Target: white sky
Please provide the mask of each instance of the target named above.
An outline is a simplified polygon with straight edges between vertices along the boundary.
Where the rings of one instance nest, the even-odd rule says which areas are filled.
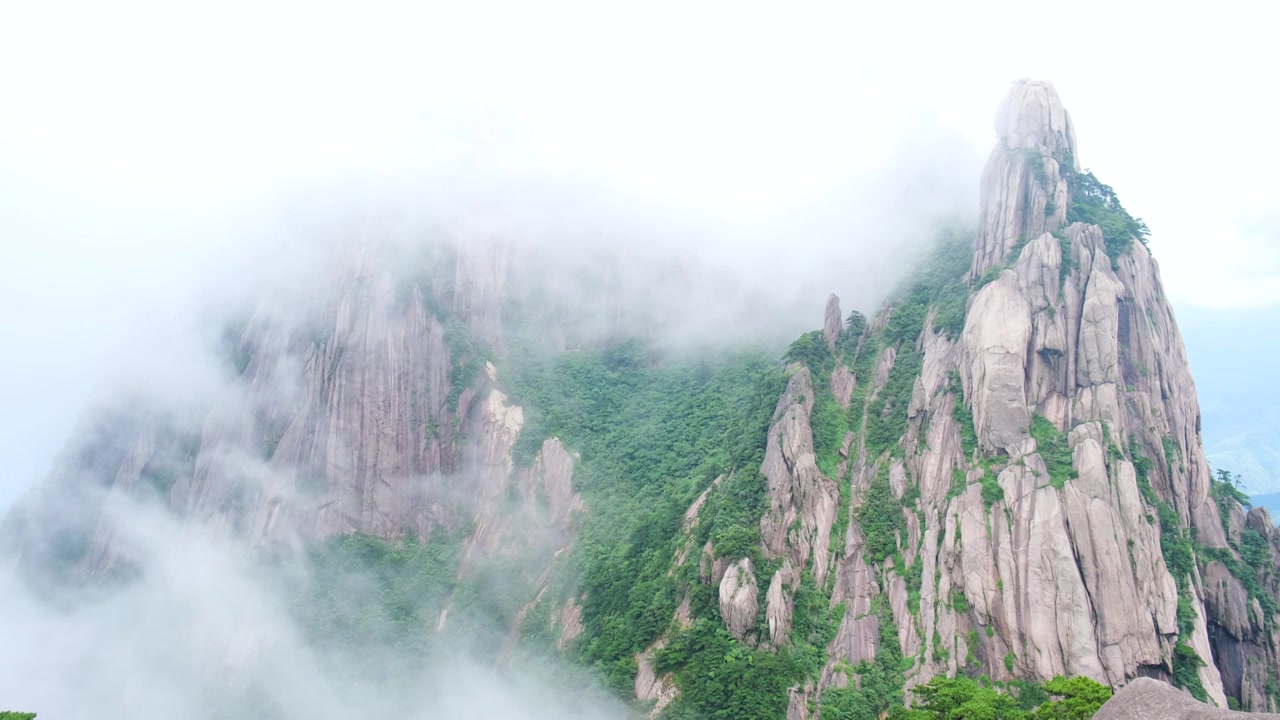
[[[192,231],[200,219],[255,202],[290,181],[342,171],[462,164],[515,175],[546,170],[601,178],[638,196],[748,223],[766,221],[847,178],[851,168],[882,168],[894,146],[920,125],[957,134],[981,157],[993,141],[992,118],[1009,82],[1022,76],[1053,80],[1078,129],[1082,158],[1153,231],[1152,244],[1175,304],[1236,308],[1280,304],[1280,214],[1275,205],[1280,146],[1272,141],[1277,108],[1272,27],[1257,2],[1215,2],[1187,12],[1140,2],[875,3],[640,2],[176,2],[7,2],[0,12],[0,307],[6,318],[0,354],[0,463],[28,484],[63,437],[74,402],[41,403],[51,386],[73,400],[87,392],[95,342],[119,342],[118,328],[76,321],[91,309],[127,314],[183,312],[180,290],[236,241]],[[80,364],[47,353],[72,336],[83,350]],[[112,218],[152,216],[144,232]]]

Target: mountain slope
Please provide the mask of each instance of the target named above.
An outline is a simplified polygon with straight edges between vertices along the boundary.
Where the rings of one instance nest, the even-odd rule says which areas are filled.
[[[1275,710],[1280,702],[1280,646],[1276,640],[1280,539],[1268,516],[1213,481],[1204,455],[1200,412],[1186,354],[1141,225],[1076,158],[1075,129],[1049,83],[1020,81],[1000,111],[975,231],[947,230],[932,255],[870,319],[829,298],[822,328],[793,342],[780,365],[757,351],[691,356],[658,349],[626,328],[647,327],[644,308],[612,309],[608,333],[587,332],[601,309],[512,269],[524,262],[503,242],[483,237],[435,243],[407,258],[367,238],[353,242],[315,302],[300,310],[265,302],[228,336],[235,391],[194,425],[162,412],[126,412],[80,437],[49,481],[6,520],[6,545],[29,575],[53,589],[69,578],[127,578],[146,561],[118,538],[118,505],[152,497],[176,516],[275,555],[300,542],[318,572],[304,616],[317,644],[410,636],[409,654],[466,637],[475,655],[510,666],[539,651],[565,655],[641,712],[672,717],[873,718],[910,698],[907,692],[938,676],[983,676],[1030,703],[1040,684],[1059,675],[1082,675],[1112,686],[1152,676],[1216,704]],[[348,588],[338,571],[359,559],[378,578],[372,595]],[[90,497],[66,513],[66,497]]]

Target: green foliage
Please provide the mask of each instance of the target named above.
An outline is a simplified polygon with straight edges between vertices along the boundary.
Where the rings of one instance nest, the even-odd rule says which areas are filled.
[[[1263,581],[1274,572],[1268,541],[1256,530],[1247,526],[1241,529],[1239,540],[1233,539],[1229,530],[1229,520],[1231,509],[1237,502],[1246,507],[1251,507],[1250,498],[1239,489],[1237,477],[1227,470],[1218,470],[1216,479],[1211,480],[1210,497],[1216,501],[1225,535],[1228,539],[1229,549],[1200,547],[1197,553],[1206,558],[1222,562],[1233,575],[1241,581],[1249,598],[1258,600],[1263,610],[1268,623],[1273,616],[1280,611],[1280,603],[1267,589]]]
[[[904,717],[902,690],[904,682],[904,662],[896,635],[892,630],[894,626],[891,612],[883,596],[878,596],[872,600],[872,612],[876,613],[881,631],[874,661],[860,663],[851,670],[860,676],[860,682],[855,683],[852,678],[845,688],[830,687],[822,694],[821,716],[827,720],[878,720],[888,713],[893,717]]]
[[[1173,667],[1173,682],[1175,686],[1186,689],[1193,697],[1202,702],[1208,702],[1208,695],[1200,679],[1198,672],[1199,668],[1205,666],[1205,663],[1189,645],[1180,640],[1175,647],[1172,663]]]
[[[963,330],[966,317],[969,292],[968,287],[959,281],[955,281],[944,286],[937,294],[935,302],[936,313],[933,326],[951,339],[958,339]]]
[[[293,606],[308,639],[319,647],[335,652],[369,658],[367,665],[370,673],[382,672],[424,659],[430,650],[431,626],[455,587],[460,542],[457,537],[441,537],[420,541],[410,538],[400,543],[388,542],[374,536],[357,534],[331,538],[310,548],[311,581],[294,595]],[[390,663],[378,670],[378,663]]]
[[[862,504],[854,510],[854,519],[865,535],[864,553],[867,563],[882,563],[889,557],[898,552],[898,535],[906,530],[900,503],[895,499],[889,482],[887,469],[883,464],[880,471],[872,478]]]
[[[1236,502],[1248,510],[1252,505],[1249,496],[1239,489],[1239,477],[1232,474],[1230,470],[1218,469],[1216,473],[1216,479],[1211,476],[1209,496],[1215,501],[1219,511],[1220,520],[1225,535],[1230,536],[1229,524],[1232,508]]]
[[[984,675],[977,681],[969,677],[949,678],[937,675],[928,683],[914,689],[915,705],[911,711],[897,706],[889,711],[888,718],[914,720],[1084,720],[1093,716],[1112,694],[1111,688],[1084,677],[1056,677],[1043,686],[1033,682],[1017,679],[1007,683],[1007,692],[1002,692]]]
[[[1118,267],[1118,258],[1130,251],[1134,240],[1138,240],[1145,248],[1150,231],[1144,222],[1131,216],[1121,204],[1112,188],[1102,183],[1090,172],[1075,172],[1072,158],[1068,155],[1060,160],[1061,172],[1068,185],[1070,200],[1067,210],[1067,222],[1081,222],[1098,226],[1101,230],[1105,241],[1107,253],[1114,267]]]
[[[1004,656],[1004,664],[1007,670],[1012,673],[1014,670],[1016,662],[1016,655],[1011,651]]]
[[[962,280],[972,261],[973,233],[956,229],[947,229],[942,233],[936,251],[924,261],[918,269],[899,286],[889,300],[893,310],[884,334],[885,342],[889,344],[914,344],[919,337],[930,306],[936,306],[935,329],[954,339],[963,329],[969,290]]]
[[[0,711],[0,720],[34,720],[36,717],[36,713],[29,713],[9,711]]]
[[[1044,687],[1036,682],[1016,678],[1006,683],[1007,688],[1016,695],[1021,709],[1029,711],[1034,710],[1050,699]]]
[[[1000,262],[987,269],[974,286],[975,291],[996,280],[1003,271],[1011,268],[1020,256],[1021,252],[1029,242],[1029,238],[1021,236]]]
[[[1074,257],[1071,240],[1061,231],[1056,231],[1052,234],[1059,242],[1061,254],[1060,277],[1060,282],[1065,282],[1070,273],[1078,268],[1078,263]]]
[[[925,685],[916,687],[913,692],[916,699],[916,708],[922,718],[935,718],[939,720],[1025,720],[1029,716],[1020,706],[1016,698],[992,688],[982,686],[969,677],[948,678],[938,675]]]
[[[950,370],[949,375],[948,389],[955,397],[955,402],[952,409],[952,416],[959,429],[962,449],[966,459],[971,459],[978,446],[978,440],[972,412],[964,403],[962,382],[959,373],[955,370]]]
[[[867,325],[867,319],[862,313],[855,310],[851,312],[845,322],[845,326],[836,342],[836,351],[839,356],[853,357],[857,350],[858,345]]]
[[[1068,679],[1062,676],[1058,676],[1044,684],[1044,691],[1055,698],[1051,701],[1042,703],[1034,716],[1038,720],[1086,720],[1092,717],[1113,694],[1110,688],[1086,677],[1079,676]]]
[[[1023,149],[1022,155],[1026,164],[1034,177],[1042,187],[1047,186],[1048,180],[1043,157],[1037,150],[1031,149]]]
[[[791,344],[783,357],[786,363],[798,362],[804,364],[816,376],[826,369],[827,375],[834,366],[834,359],[825,342],[822,331],[816,330],[803,335]]]
[[[679,529],[684,511],[718,475],[729,475],[710,495],[699,517],[698,542],[712,541],[721,556],[748,556],[759,562],[759,518],[763,510],[765,482],[760,472],[771,414],[786,381],[780,367],[761,353],[744,354],[699,361],[660,357],[639,342],[625,342],[594,352],[566,354],[549,359],[513,351],[508,376],[513,395],[526,409],[526,425],[513,453],[518,464],[528,465],[545,437],[556,436],[582,456],[573,478],[590,510],[584,517],[572,560],[581,577],[584,631],[575,648],[580,660],[597,671],[618,693],[630,693],[635,671],[633,656],[666,630],[678,602],[681,578],[667,575],[674,553],[685,540]],[[830,357],[826,347],[800,346],[807,358]],[[696,600],[714,609],[714,597],[699,595],[703,587],[696,583],[690,588]]]
[[[877,456],[886,450],[895,447],[906,432],[908,421],[907,415],[915,385],[915,381],[920,371],[923,355],[915,350],[914,346],[902,345],[899,349],[885,385],[868,407],[865,438],[870,457]]]
[[[1174,685],[1185,689],[1202,701],[1206,701],[1207,694],[1198,676],[1197,668],[1205,663],[1186,642],[1193,631],[1196,613],[1191,599],[1190,578],[1195,566],[1195,548],[1189,531],[1183,527],[1177,513],[1155,493],[1150,481],[1153,462],[1140,451],[1135,439],[1130,439],[1130,455],[1136,471],[1138,487],[1145,501],[1156,508],[1161,529],[1161,549],[1166,565],[1178,586],[1177,620],[1179,635],[1172,660]]]
[[[788,700],[788,689],[802,674],[786,648],[774,652],[747,647],[732,637],[717,619],[700,618],[688,630],[675,634],[667,645],[657,653],[655,666],[658,672],[674,672],[681,693],[662,716],[674,720],[692,720],[785,717]]]
[[[463,391],[472,385],[484,367],[485,362],[484,353],[471,339],[462,323],[455,318],[449,317],[444,320],[444,338],[450,352],[450,366],[449,377],[450,391],[447,401],[449,409],[456,410]]]
[[[1250,497],[1240,489],[1240,476],[1232,474],[1230,470],[1218,469],[1216,473],[1216,478],[1212,479],[1210,491],[1210,495],[1221,504],[1225,500],[1233,500],[1239,503],[1247,509],[1253,507]]]
[[[982,497],[985,507],[989,510],[997,501],[1005,500],[1005,493],[1003,487],[999,484],[997,473],[989,466],[985,466],[983,474],[980,479],[982,490]]]
[[[806,568],[794,598],[793,626],[791,635],[793,656],[806,677],[817,679],[826,661],[825,649],[836,636],[846,608],[843,602],[830,611],[830,592],[818,588],[810,572]]]
[[[1034,414],[1030,433],[1037,443],[1037,450],[1044,462],[1049,473],[1049,479],[1054,488],[1062,489],[1066,481],[1076,477],[1072,462],[1072,452],[1068,443],[1067,435],[1040,414]]]
[[[1008,269],[1009,265],[1003,263],[994,265],[986,270],[979,278],[974,287],[974,291],[978,290],[995,281],[1004,270]]]
[[[1172,438],[1166,436],[1162,438],[1162,445],[1166,462],[1166,466],[1170,471],[1170,475],[1176,466],[1181,466],[1181,451],[1177,444]]]
[[[848,414],[841,409],[830,391],[817,392],[810,419],[813,437],[814,451],[819,469],[829,478],[837,478],[838,453],[842,446],[848,429]]]
[[[913,616],[919,616],[919,606],[922,583],[923,565],[922,553],[917,553],[911,565],[905,569],[904,579],[908,596],[908,607]]]

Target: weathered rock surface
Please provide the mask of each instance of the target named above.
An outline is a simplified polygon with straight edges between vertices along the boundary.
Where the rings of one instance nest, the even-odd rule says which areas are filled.
[[[728,568],[720,582],[719,589],[719,603],[721,614],[730,633],[740,640],[747,640],[748,634],[754,630],[759,610],[757,599],[758,593],[756,579],[753,573],[751,562],[748,558],[744,558]]]
[[[856,663],[874,656],[881,631],[868,599],[887,592],[901,652],[916,659],[907,687],[940,673],[979,672],[998,679],[1080,674],[1119,687],[1145,674],[1172,679],[1172,646],[1183,641],[1205,662],[1198,675],[1212,703],[1226,707],[1224,685],[1249,708],[1269,707],[1261,688],[1280,666],[1254,626],[1256,613],[1240,582],[1218,563],[1179,579],[1166,566],[1152,494],[1168,505],[1201,545],[1226,549],[1228,537],[1208,496],[1209,478],[1199,433],[1199,413],[1183,347],[1153,259],[1140,245],[1113,258],[1098,227],[1065,221],[1070,198],[1060,162],[1076,160],[1074,127],[1049,83],[1016,83],[997,123],[999,139],[984,174],[982,212],[969,279],[974,287],[959,340],[948,339],[927,323],[913,350],[924,354],[912,389],[900,460],[859,456],[860,437],[847,454],[854,508],[870,477],[884,472],[894,496],[909,502],[898,540],[903,564],[890,569],[865,563],[858,528],[850,525],[832,599],[847,606],[821,686],[845,682],[834,661]],[[873,365],[876,388],[883,387],[906,345],[885,346]],[[1239,509],[1228,520],[1232,538],[1252,526],[1271,535],[1270,523]],[[1069,469],[1042,456],[1046,431],[1069,450]],[[920,572],[918,612],[913,618],[903,593],[904,572]],[[1179,631],[1179,582],[1193,613],[1190,633]],[[971,412],[976,447],[964,446],[956,419]],[[891,303],[867,332],[885,326]],[[997,488],[980,484],[995,472]]]
[[[819,583],[824,582],[830,567],[830,532],[835,519],[839,493],[833,481],[823,476],[817,467],[809,418],[814,402],[814,389],[808,368],[800,367],[793,372],[787,387],[775,410],[773,423],[769,431],[762,471],[766,478],[769,506],[761,521],[761,529],[766,557],[788,556],[795,568],[802,570],[812,565],[812,572]],[[792,528],[797,519],[800,527]]]
[[[968,361],[972,389],[974,420],[981,446],[989,450],[1006,450],[1027,437],[1031,418],[1027,405],[1025,389],[1027,354],[1032,332],[1029,308],[1018,287],[1017,276],[1011,271],[1005,271],[999,278],[979,291],[973,302],[966,323],[963,342]]]
[[[999,110],[995,125],[998,141],[989,158],[983,174],[977,245],[971,274],[977,278],[999,263],[1020,238],[1030,239],[1061,227],[1066,221],[1067,189],[1054,156],[1068,151],[1074,157],[1076,148],[1074,130],[1052,84],[1047,82],[1018,81]]]
[[[669,575],[715,587],[721,618],[731,635],[765,653],[795,643],[796,595],[805,582],[844,612],[820,672],[791,688],[787,716],[807,719],[828,688],[859,684],[854,668],[894,642],[903,656],[907,689],[940,674],[1047,680],[1057,675],[1084,675],[1119,688],[1119,713],[1136,717],[1233,717],[1197,704],[1149,677],[1173,681],[1175,647],[1190,647],[1204,662],[1198,677],[1212,703],[1225,707],[1228,694],[1249,709],[1276,709],[1272,691],[1280,674],[1280,617],[1268,617],[1261,600],[1280,596],[1280,537],[1265,510],[1227,503],[1224,527],[1202,448],[1199,407],[1184,348],[1154,260],[1140,244],[1113,257],[1099,226],[1067,222],[1071,171],[1077,171],[1075,131],[1051,84],[1025,81],[1015,84],[996,122],[998,140],[983,175],[980,221],[975,239],[962,329],[943,330],[939,305],[925,312],[920,336],[889,342],[885,331],[899,310],[890,302],[865,328],[857,351],[838,341],[844,328],[838,297],[828,298],[821,334],[835,364],[791,366],[764,440],[760,566],[699,533],[700,514],[723,485],[720,477],[694,500],[680,523]],[[122,423],[94,430],[92,474],[81,458],[67,458],[49,492],[68,492],[74,476],[93,474],[99,491],[80,522],[94,530],[84,570],[102,574],[122,562],[111,523],[99,516],[121,498],[152,488],[177,512],[265,544],[295,531],[307,539],[358,531],[393,538],[468,527],[461,569],[487,557],[517,558],[538,569],[516,627],[547,591],[550,569],[574,542],[574,515],[586,511],[573,486],[574,458],[557,438],[546,438],[529,469],[515,470],[510,453],[524,427],[524,410],[508,398],[493,366],[476,369],[457,330],[499,349],[508,258],[502,242],[485,240],[466,247],[441,270],[448,294],[405,282],[369,252],[354,252],[323,312],[299,325],[262,309],[233,338],[244,397],[227,398],[196,427],[176,432],[157,422]],[[844,411],[842,433],[832,478],[819,469],[814,446],[813,407],[826,391]],[[674,678],[656,674],[652,660],[670,637],[664,633],[634,659],[636,696],[662,710],[678,693]],[[549,622],[562,652],[583,632],[583,594],[555,597]],[[698,610],[685,592],[669,627],[689,628]],[[37,561],[58,549],[32,534],[19,551]],[[1246,584],[1237,549],[1248,540],[1260,565]],[[901,436],[868,442],[870,422],[901,425]],[[887,506],[869,509],[891,529],[859,527],[870,496]],[[1195,553],[1189,570],[1164,552],[1180,545]]]
[[[1093,720],[1132,720],[1136,718],[1147,720],[1214,720],[1278,719],[1280,715],[1267,713],[1253,713],[1239,712],[1207,706],[1167,684],[1142,676],[1120,690],[1097,711]]]
[[[836,343],[843,329],[843,317],[838,298],[835,294],[831,294],[828,299],[824,318],[823,337],[830,351],[835,352]]]

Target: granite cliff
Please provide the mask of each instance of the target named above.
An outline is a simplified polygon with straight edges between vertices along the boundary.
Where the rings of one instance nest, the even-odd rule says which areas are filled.
[[[510,607],[498,615],[504,662],[521,643],[539,644],[593,668],[652,715],[686,717],[713,707],[791,718],[873,717],[934,676],[984,676],[1004,686],[1079,674],[1117,688],[1152,677],[1220,707],[1280,711],[1280,535],[1267,514],[1216,482],[1204,457],[1200,414],[1183,344],[1142,224],[1078,160],[1075,128],[1050,83],[1019,81],[997,114],[997,141],[983,175],[977,228],[950,232],[874,316],[845,315],[830,296],[821,329],[796,340],[780,368],[739,360],[678,364],[627,345],[622,321],[596,346],[565,341],[564,309],[513,290],[511,251],[490,237],[434,245],[405,272],[373,243],[355,243],[322,300],[302,316],[264,305],[227,335],[236,393],[191,426],[159,413],[117,410],[74,442],[55,473],[6,520],[7,547],[26,567],[58,566],[62,577],[101,577],[131,562],[113,542],[112,502],[145,494],[176,514],[264,548],[362,533],[394,544],[409,538],[456,538],[458,583],[493,568]],[[554,316],[539,340],[549,364],[534,367],[523,329]],[[444,631],[455,603],[446,599],[421,632]],[[60,498],[90,497],[69,514]]]

